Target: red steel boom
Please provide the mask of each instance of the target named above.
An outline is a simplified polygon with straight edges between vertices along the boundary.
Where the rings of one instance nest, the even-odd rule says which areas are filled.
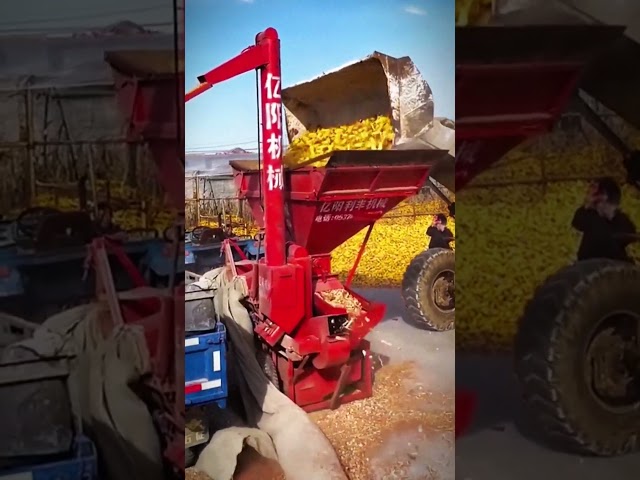
[[[270,27],[256,36],[256,44],[245,49],[236,57],[198,77],[200,85],[185,95],[186,102],[208,90],[214,85],[256,69],[260,69],[262,130],[262,156],[264,163],[262,182],[264,197],[265,235],[268,241],[265,245],[266,264],[270,267],[280,267],[286,264],[283,186],[282,135],[281,65],[280,56],[280,42],[277,31]]]

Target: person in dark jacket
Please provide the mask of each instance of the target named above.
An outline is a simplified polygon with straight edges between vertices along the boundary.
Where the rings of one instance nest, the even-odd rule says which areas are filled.
[[[615,180],[609,177],[604,177],[591,184],[588,191],[583,205],[576,210],[572,222],[572,227],[582,233],[582,237],[577,256],[579,261],[596,258],[610,259],[629,262],[633,262],[626,250],[628,245],[637,240],[637,231],[635,226],[628,216],[620,210],[621,189]]]
[[[447,228],[447,216],[441,213],[435,216],[432,225],[427,230],[426,235],[430,237],[429,249],[434,248],[439,248],[452,249],[450,243],[454,240],[454,236],[450,229]]]

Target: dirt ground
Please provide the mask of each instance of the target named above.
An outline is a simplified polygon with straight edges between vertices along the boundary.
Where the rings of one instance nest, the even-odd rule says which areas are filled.
[[[413,361],[383,366],[376,374],[373,397],[341,406],[338,410],[317,412],[310,415],[332,443],[350,480],[381,480],[392,479],[415,480],[453,480],[454,452],[454,396],[435,392],[422,380],[419,367]],[[242,454],[234,480],[280,480],[285,478],[278,465],[261,457],[254,450]],[[193,469],[187,469],[186,480],[209,480],[207,476]]]

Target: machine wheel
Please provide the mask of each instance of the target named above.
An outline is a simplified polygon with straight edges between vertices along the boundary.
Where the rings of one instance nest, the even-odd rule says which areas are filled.
[[[640,374],[638,333],[640,326],[640,268],[631,264],[601,260],[589,260],[567,267],[548,279],[538,290],[527,306],[520,322],[515,344],[516,372],[522,388],[525,404],[535,425],[540,428],[542,434],[556,446],[576,453],[606,456],[628,453],[638,448],[640,433]]]
[[[402,294],[407,310],[407,322],[419,327],[439,331],[446,331],[454,328],[455,320],[455,255],[452,250],[438,248],[425,250],[414,258],[405,272],[402,284]]]

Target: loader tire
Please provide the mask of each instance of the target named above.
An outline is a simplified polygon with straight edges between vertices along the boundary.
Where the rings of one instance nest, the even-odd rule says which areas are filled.
[[[455,320],[455,255],[452,250],[436,248],[423,251],[413,259],[406,271],[402,283],[402,294],[407,311],[406,322],[416,327],[439,331],[447,331],[454,328]],[[448,300],[444,301],[442,295]]]
[[[549,278],[537,291],[527,306],[520,321],[515,342],[515,368],[531,424],[550,446],[574,453],[601,456],[613,456],[632,452],[638,448],[640,432],[640,395],[637,334],[640,317],[640,268],[631,264],[602,260],[588,260],[565,268]]]

